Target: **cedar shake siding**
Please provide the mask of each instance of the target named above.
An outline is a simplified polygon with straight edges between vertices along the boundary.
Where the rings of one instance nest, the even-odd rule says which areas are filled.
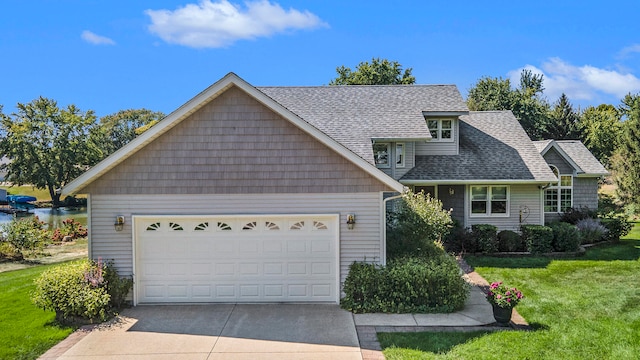
[[[317,193],[348,193],[389,191],[388,187],[372,176],[260,103],[237,87],[231,87],[218,97],[198,110],[164,134],[82,189],[77,193],[104,194],[206,194]]]

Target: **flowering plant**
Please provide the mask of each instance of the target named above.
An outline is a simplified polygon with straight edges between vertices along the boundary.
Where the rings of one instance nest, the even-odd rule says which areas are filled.
[[[520,291],[515,288],[510,288],[506,286],[501,282],[493,282],[490,286],[489,291],[487,295],[487,299],[490,303],[502,308],[512,308],[516,306],[520,301],[524,297]]]

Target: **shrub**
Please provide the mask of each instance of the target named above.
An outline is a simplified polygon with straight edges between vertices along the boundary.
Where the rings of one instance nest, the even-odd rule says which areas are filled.
[[[462,277],[456,260],[450,255],[443,253],[438,256],[428,258],[420,257],[404,257],[393,260],[386,266],[354,262],[345,281],[344,288],[345,296],[341,301],[342,308],[357,313],[379,312],[398,313],[452,312],[463,308],[468,295],[469,287]]]
[[[580,232],[583,244],[592,244],[603,240],[605,235],[608,230],[601,224],[599,219],[592,219],[588,218],[579,221],[576,225]]]
[[[438,254],[438,246],[433,243],[441,242],[448,232],[452,222],[449,212],[442,209],[442,204],[439,200],[431,198],[429,194],[416,194],[409,191],[403,193],[401,200],[396,205],[396,210],[387,214],[387,252],[390,258],[413,254],[417,251],[428,254]]]
[[[521,236],[517,233],[513,231],[508,230],[504,230],[499,232],[497,236],[498,242],[498,250],[502,252],[508,252],[525,251],[526,249],[522,240]]]
[[[454,225],[450,231],[444,239],[444,246],[447,251],[459,254],[462,253],[474,253],[478,251],[478,248],[476,238],[472,235],[471,231],[467,228],[462,227],[457,221],[454,221]]]
[[[479,250],[488,253],[493,253],[498,250],[497,227],[493,225],[487,224],[476,224],[471,226],[471,231],[472,235],[475,239],[478,246]]]
[[[553,233],[552,229],[546,226],[538,225],[528,225],[521,225],[522,237],[528,251],[535,254],[540,253],[547,253],[553,251]]]
[[[49,232],[44,229],[44,223],[40,221],[37,215],[29,218],[18,219],[14,218],[10,223],[2,225],[2,233],[5,235],[3,241],[11,245],[20,256],[25,253],[34,253],[40,250],[42,250],[49,236]]]
[[[608,213],[609,214],[604,214],[600,221],[603,226],[608,230],[604,236],[604,240],[616,242],[620,240],[620,238],[628,234],[634,225],[626,219],[628,218],[624,214]]]
[[[561,217],[561,221],[575,225],[581,220],[590,218],[592,219],[597,217],[597,211],[591,210],[587,207],[581,207],[579,208],[570,208],[565,211]]]
[[[34,281],[36,288],[30,296],[35,305],[46,310],[52,310],[56,312],[56,319],[63,323],[73,322],[77,317],[86,319],[91,322],[98,321],[105,321],[119,305],[122,305],[123,293],[126,295],[131,288],[132,283],[131,279],[120,279],[112,265],[87,260],[83,260],[58,266],[45,271]]]
[[[79,238],[86,237],[88,233],[87,229],[78,222],[73,219],[69,218],[63,221],[61,227],[56,229],[53,233],[52,238],[52,242],[62,242],[66,238],[70,240]]]
[[[562,222],[555,222],[550,225],[553,231],[553,247],[555,251],[564,252],[573,251],[577,251],[580,245],[581,239],[581,235],[576,226],[568,223]]]

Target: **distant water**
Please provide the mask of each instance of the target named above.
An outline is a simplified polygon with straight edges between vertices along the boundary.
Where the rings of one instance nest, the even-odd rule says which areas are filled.
[[[54,229],[60,227],[63,221],[69,218],[71,218],[79,222],[85,227],[87,223],[87,209],[85,208],[74,209],[60,208],[55,209],[51,208],[35,208],[30,210],[30,215],[22,215],[17,217],[22,218],[26,218],[32,216],[37,216],[42,221],[49,225],[49,229]],[[2,213],[0,213],[0,224],[9,223],[12,219],[14,215]]]

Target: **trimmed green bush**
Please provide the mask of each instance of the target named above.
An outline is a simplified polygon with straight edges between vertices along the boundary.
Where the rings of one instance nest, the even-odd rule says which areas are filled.
[[[525,243],[528,251],[535,254],[542,253],[548,253],[553,251],[553,231],[550,227],[539,225],[532,225],[528,224],[521,226],[522,236],[523,240]]]
[[[407,190],[395,204],[396,210],[387,214],[387,253],[390,258],[419,253],[426,256],[438,254],[441,247],[441,242],[448,233],[452,222],[449,212],[442,209],[442,202],[422,193],[416,194]]]
[[[468,228],[465,228],[455,221],[454,220],[454,225],[450,231],[444,239],[444,247],[448,252],[452,252],[457,254],[464,253],[474,253],[478,252],[477,240],[476,239]]]
[[[56,312],[56,320],[62,323],[74,322],[78,318],[83,318],[93,322],[104,321],[112,315],[122,304],[126,295],[132,287],[132,280],[120,278],[112,265],[86,260],[82,260],[57,266],[45,271],[34,281],[36,288],[30,296],[35,305],[46,310],[52,310]]]
[[[469,291],[469,286],[461,276],[457,262],[451,255],[443,254],[431,258],[417,257],[409,257],[397,258],[384,267],[379,265],[354,262],[351,266],[343,288],[346,295],[341,301],[341,307],[355,313],[373,313],[377,312],[392,313],[410,313],[453,312],[463,308]]]
[[[471,226],[471,231],[472,235],[476,240],[477,245],[478,243],[478,249],[483,252],[489,253],[493,253],[498,251],[497,227],[493,225],[487,224],[476,224]]]
[[[498,251],[505,252],[509,252],[526,251],[523,240],[519,234],[513,231],[509,230],[504,230],[499,232],[497,236],[498,242]]]
[[[616,242],[620,240],[620,238],[628,234],[634,225],[630,222],[629,222],[624,214],[609,213],[603,216],[600,220],[601,224],[608,230],[604,236],[604,240]]]
[[[577,251],[580,245],[581,241],[581,236],[578,228],[574,225],[568,223],[562,222],[556,222],[549,225],[553,231],[553,246],[554,250],[560,252],[564,252]]]

